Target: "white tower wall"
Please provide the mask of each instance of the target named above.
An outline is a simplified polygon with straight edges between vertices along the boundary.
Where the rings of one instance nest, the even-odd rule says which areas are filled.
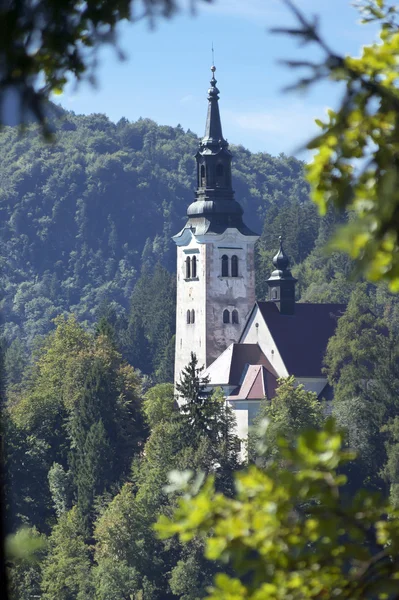
[[[196,236],[189,230],[180,238],[174,238],[177,244],[177,296],[176,331],[175,382],[179,382],[181,372],[190,360],[192,351],[196,354],[200,366],[208,367],[231,343],[239,340],[248,315],[255,301],[254,246],[257,236],[245,236],[235,229],[227,229],[222,235],[211,234]],[[197,278],[186,279],[186,257],[197,257]],[[231,259],[234,254],[238,259],[238,276],[231,276]],[[222,258],[225,254],[229,260],[229,276],[222,276]],[[187,311],[195,311],[195,323],[187,323]],[[225,310],[229,310],[229,323],[223,323],[223,314]],[[234,309],[238,315],[238,323],[232,323]]]

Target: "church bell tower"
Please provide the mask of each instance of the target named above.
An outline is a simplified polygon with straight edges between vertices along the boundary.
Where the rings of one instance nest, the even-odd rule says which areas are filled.
[[[254,245],[259,236],[248,228],[243,221],[243,211],[240,205],[234,198],[231,170],[232,155],[227,142],[223,137],[219,109],[219,91],[216,85],[215,72],[216,68],[211,66],[212,76],[208,93],[208,108],[205,131],[196,155],[197,171],[197,188],[194,200],[187,210],[187,224],[173,239],[177,246],[177,288],[175,382],[179,382],[182,369],[188,364],[192,351],[196,354],[199,364],[207,367],[233,342],[238,341],[248,314],[255,301]]]

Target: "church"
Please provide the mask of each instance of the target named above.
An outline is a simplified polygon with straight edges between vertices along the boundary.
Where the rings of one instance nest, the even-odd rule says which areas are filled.
[[[197,171],[197,187],[194,200],[187,209],[187,221],[184,227],[173,239],[177,247],[177,291],[175,369],[175,382],[179,382],[181,372],[190,361],[191,351],[196,354],[199,364],[205,367],[204,376],[208,376],[210,388],[221,387],[228,403],[232,406],[237,420],[238,436],[243,440],[247,438],[248,428],[257,412],[262,398],[273,398],[278,378],[292,375],[308,390],[315,391],[320,398],[331,399],[331,391],[322,370],[322,363],[329,338],[334,334],[338,318],[345,310],[345,305],[297,303],[295,299],[295,280],[290,270],[289,259],[284,251],[281,237],[278,250],[273,260],[274,269],[268,280],[269,293],[267,301],[255,301],[255,262],[254,247],[259,236],[245,225],[241,206],[234,196],[231,168],[232,156],[227,142],[223,136],[219,107],[219,92],[215,75],[216,68],[211,66],[212,76],[208,93],[208,108],[205,131],[196,155]]]

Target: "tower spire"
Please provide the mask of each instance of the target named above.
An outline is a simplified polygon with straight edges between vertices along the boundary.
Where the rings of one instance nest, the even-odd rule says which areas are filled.
[[[242,218],[243,210],[241,206],[234,198],[234,191],[232,185],[231,163],[232,157],[228,147],[228,143],[223,137],[218,101],[219,93],[215,76],[216,68],[213,64],[211,68],[212,76],[208,93],[208,107],[205,134],[199,144],[199,148],[195,158],[197,163],[197,188],[194,200],[187,209],[188,220],[183,230],[188,229],[194,230],[198,236],[208,233],[221,234],[228,228],[237,229],[243,236],[258,236],[245,225]]]
[[[212,76],[210,82],[210,87],[208,90],[208,110],[205,131],[204,137],[201,142],[203,146],[213,147],[217,146],[222,147],[226,147],[227,143],[223,136],[218,102],[220,93],[218,88],[216,86],[217,81],[215,75],[216,68],[213,64],[211,67]]]

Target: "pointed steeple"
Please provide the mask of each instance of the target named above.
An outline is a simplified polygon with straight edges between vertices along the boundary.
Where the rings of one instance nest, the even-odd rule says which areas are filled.
[[[196,198],[187,211],[188,221],[184,229],[192,229],[199,235],[210,233],[222,233],[228,228],[234,228],[247,236],[257,236],[244,223],[242,218],[243,212],[241,205],[234,198],[234,191],[232,185],[231,165],[232,155],[228,147],[228,142],[223,137],[219,106],[219,91],[216,85],[215,73],[216,66],[211,67],[212,76],[208,93],[208,109],[204,137],[201,139],[196,157],[197,167],[197,183]]]
[[[293,276],[289,268],[289,258],[283,248],[283,243],[282,236],[279,236],[280,247],[277,253],[273,258],[273,264],[275,268],[267,282],[269,289],[269,300],[276,304],[281,314],[292,315],[295,313],[295,285],[297,281]]]
[[[201,146],[213,147],[211,146],[227,147],[228,145],[226,141],[223,137],[218,100],[220,92],[216,86],[217,81],[215,78],[216,67],[214,65],[211,67],[212,77],[210,82],[211,86],[208,91],[208,110],[205,131]]]

